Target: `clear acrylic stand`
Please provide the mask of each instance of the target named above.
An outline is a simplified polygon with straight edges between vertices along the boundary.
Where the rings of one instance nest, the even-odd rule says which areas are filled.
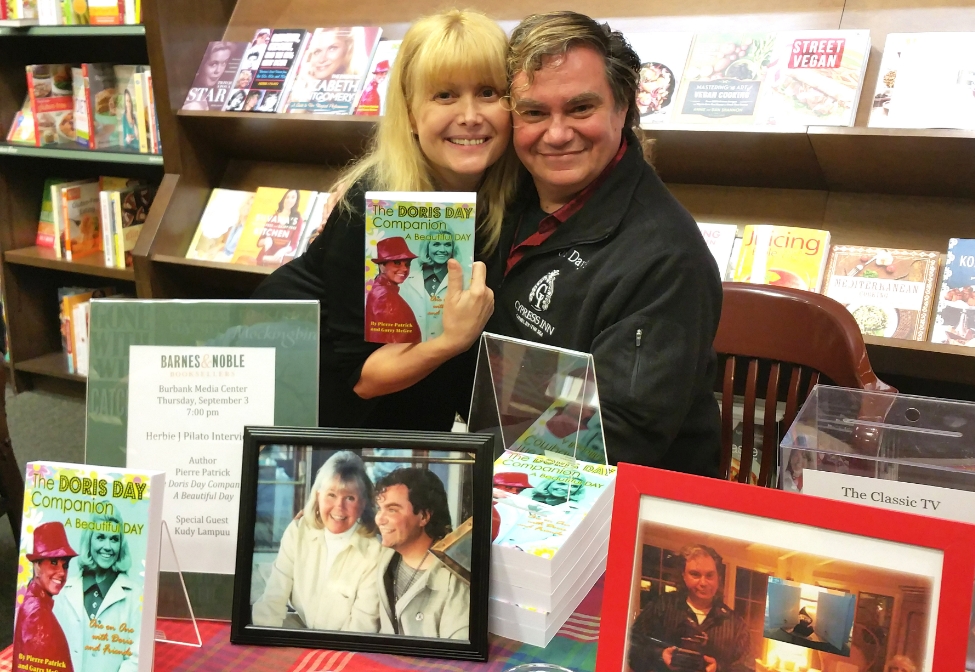
[[[485,333],[480,343],[468,431],[494,433],[498,455],[505,450],[540,455],[570,463],[579,460],[606,466],[607,462],[598,398],[594,361],[590,354],[531,343],[526,341]]]
[[[163,538],[160,548],[159,579],[157,606],[157,618],[154,641],[198,648],[202,648],[202,640],[183,577],[168,525],[164,519],[162,523]],[[172,623],[159,623],[161,619]],[[189,638],[195,634],[195,642]],[[185,632],[186,638],[179,639]],[[189,627],[191,623],[192,633]]]

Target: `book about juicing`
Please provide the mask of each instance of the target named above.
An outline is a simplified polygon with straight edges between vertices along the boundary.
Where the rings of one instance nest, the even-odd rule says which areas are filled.
[[[461,263],[465,289],[470,283],[473,262],[476,197],[475,192],[366,192],[365,255],[365,341],[381,343],[419,343],[434,338],[443,332],[442,317],[448,282],[447,273],[448,261],[452,258]]]

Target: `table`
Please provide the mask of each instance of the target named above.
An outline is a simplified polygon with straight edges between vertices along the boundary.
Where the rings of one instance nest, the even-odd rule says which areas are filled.
[[[594,672],[604,580],[600,579],[549,645],[544,649],[491,635],[489,661],[480,663],[399,656],[279,647],[238,646],[229,643],[230,623],[214,621],[198,621],[203,647],[197,648],[156,642],[154,672],[401,672],[405,670],[418,670],[428,672],[503,672],[513,666],[533,662],[557,663],[576,672]],[[191,625],[185,622],[160,620],[156,627],[164,630],[168,638],[182,641],[195,640]],[[8,647],[0,653],[0,672],[12,672],[12,647]]]

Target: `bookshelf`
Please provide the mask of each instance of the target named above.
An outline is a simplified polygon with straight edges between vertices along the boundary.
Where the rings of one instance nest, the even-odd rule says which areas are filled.
[[[17,391],[38,387],[76,396],[85,394],[85,378],[68,372],[61,346],[57,289],[64,286],[112,287],[131,295],[137,294],[135,269],[106,268],[101,253],[78,258],[71,262],[56,258],[52,250],[36,248],[35,239],[43,185],[46,178],[84,179],[102,175],[144,178],[158,183],[163,173],[163,157],[120,151],[92,151],[79,147],[34,148],[0,142],[0,265],[10,343],[12,382]],[[91,27],[87,26],[38,26],[26,28],[0,28],[0,137],[4,137],[26,93],[25,65],[33,63],[82,62],[149,63],[144,26]]]

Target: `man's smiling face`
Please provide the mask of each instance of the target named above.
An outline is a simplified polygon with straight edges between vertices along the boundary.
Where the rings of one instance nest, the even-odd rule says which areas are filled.
[[[567,201],[596,178],[614,157],[620,146],[627,109],[617,109],[606,73],[604,56],[586,45],[569,48],[564,56],[546,56],[530,83],[525,72],[515,73],[511,87],[514,147],[519,158],[532,175],[543,203],[550,198]]]

